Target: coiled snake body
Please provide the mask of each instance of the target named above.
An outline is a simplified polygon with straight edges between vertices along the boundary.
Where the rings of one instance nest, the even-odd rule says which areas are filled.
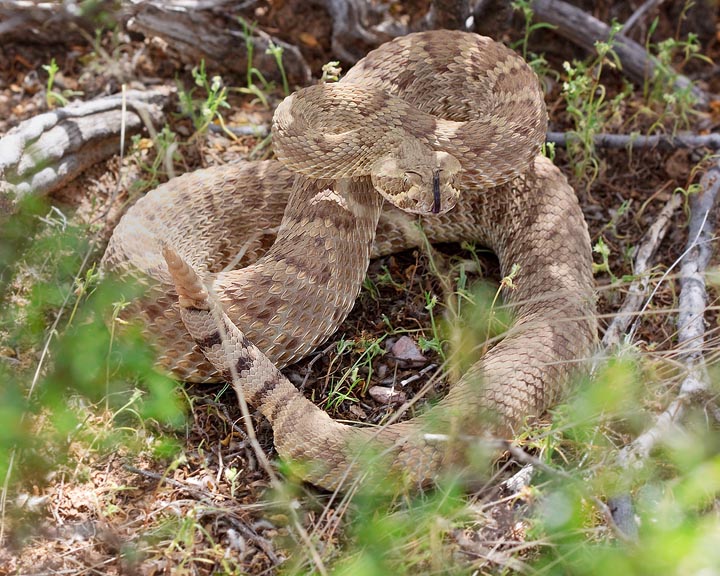
[[[575,362],[588,354],[595,337],[590,241],[575,194],[559,171],[538,152],[546,129],[545,109],[536,77],[520,57],[496,42],[467,32],[436,31],[413,34],[388,42],[362,60],[336,85],[305,88],[286,99],[275,113],[273,131],[277,161],[221,166],[184,175],[154,190],[127,212],[110,241],[104,261],[107,268],[150,279],[151,293],[137,308],[163,350],[159,361],[181,379],[193,381],[227,380],[270,421],[280,457],[310,463],[303,473],[306,480],[331,490],[340,487],[346,476],[359,474],[358,450],[368,446],[416,485],[430,482],[454,455],[437,434],[513,434],[527,416],[539,414],[558,398]],[[429,241],[477,240],[497,252],[503,275],[518,264],[514,290],[504,295],[512,305],[516,320],[506,336],[455,383],[443,401],[419,417],[378,430],[339,424],[311,403],[277,370],[311,352],[332,334],[353,306],[370,257],[417,245],[423,240],[415,222],[420,217]]]

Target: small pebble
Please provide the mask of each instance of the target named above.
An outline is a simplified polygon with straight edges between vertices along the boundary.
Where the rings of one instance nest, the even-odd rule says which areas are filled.
[[[404,360],[414,362],[424,362],[427,360],[420,351],[417,345],[413,339],[407,336],[401,336],[392,347],[391,352],[394,357],[399,360]]]
[[[355,404],[351,404],[349,408],[349,412],[360,419],[363,420],[367,418],[367,415],[365,411],[359,406]]]
[[[395,389],[379,386],[373,386],[368,391],[371,397],[376,401],[382,404],[389,404],[402,403],[406,401],[406,395],[401,391],[393,390]]]
[[[377,368],[377,378],[381,380],[383,379],[387,376],[388,370],[388,366],[385,364],[380,364]]]

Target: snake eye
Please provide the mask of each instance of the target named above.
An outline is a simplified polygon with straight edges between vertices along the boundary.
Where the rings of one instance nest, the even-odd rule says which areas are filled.
[[[404,174],[404,183],[406,186],[409,185],[417,186],[421,184],[422,180],[422,177],[420,173],[412,170],[406,170]]]

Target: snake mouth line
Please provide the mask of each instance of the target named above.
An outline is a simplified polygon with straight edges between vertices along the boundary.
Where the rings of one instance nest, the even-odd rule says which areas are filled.
[[[433,201],[432,214],[438,214],[441,209],[440,180],[440,171],[436,170],[433,174]]]

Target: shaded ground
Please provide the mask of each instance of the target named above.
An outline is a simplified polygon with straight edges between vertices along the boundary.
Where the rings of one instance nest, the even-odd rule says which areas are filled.
[[[326,561],[338,557],[352,530],[342,522],[346,504],[306,487],[290,486],[282,494],[274,493],[246,435],[234,394],[220,386],[191,386],[184,398],[188,418],[184,426],[175,430],[150,421],[140,426],[134,416],[73,399],[87,414],[83,433],[67,439],[67,461],[50,474],[37,476],[33,482],[13,486],[5,549],[0,550],[0,573],[97,573],[101,574],[230,573],[237,567],[251,574],[273,573],[280,565],[303,572],[312,564],[300,525]],[[461,261],[474,261],[472,253],[457,246],[440,246],[433,254],[415,250],[372,263],[367,284],[352,314],[325,348],[287,371],[288,377],[336,419],[382,423],[400,402],[380,403],[367,392],[373,386],[387,386],[419,374],[419,378],[400,389],[409,399],[427,383],[443,359],[430,348],[416,363],[396,359],[389,352],[404,333],[388,334],[387,326],[402,327],[414,341],[434,338],[426,295],[435,295],[441,304],[432,313],[439,319],[445,314],[442,304],[450,297],[433,268],[449,271]],[[608,269],[619,279],[632,274],[632,251],[675,189],[688,187],[698,180],[692,169],[701,159],[689,151],[600,151],[600,171],[592,184],[574,176],[565,150],[557,149],[556,161],[576,186],[594,243],[601,237],[609,249]],[[500,484],[520,467],[501,459],[493,480],[467,498],[469,519],[437,530],[442,545],[430,554],[418,554],[419,571],[442,571],[452,561],[490,571],[499,565],[519,568],[502,552],[526,540],[527,521],[522,514],[536,499],[530,490],[508,502]],[[89,98],[118,82],[90,43],[65,48],[17,43],[0,47],[0,133],[46,109],[44,64],[56,57],[61,72],[56,81],[58,89],[82,91]],[[54,198],[64,212],[87,222],[110,208],[103,233],[106,237],[129,201],[139,193],[128,184],[147,177],[138,159],[149,162],[155,152],[148,142],[121,164],[117,158],[97,166]],[[256,10],[261,27],[301,47],[316,71],[330,56],[330,21],[309,10],[297,13],[280,1]],[[677,286],[671,278],[660,286],[636,336],[640,347],[657,373],[674,374],[671,351],[676,335]],[[192,85],[188,70],[172,63],[167,54],[138,40],[104,34],[100,43],[121,67],[139,76]],[[237,142],[214,132],[181,147],[182,158],[174,168],[179,172],[228,161],[255,151],[262,139],[242,136]],[[636,114],[643,106],[642,92],[636,89],[607,124],[606,131],[647,130],[654,119],[639,120]],[[233,92],[225,119],[229,126],[267,122],[272,112]],[[685,217],[679,213],[656,259],[659,274],[677,260],[686,244]],[[612,283],[606,271],[597,274],[601,325],[616,311],[623,298],[625,282]],[[546,33],[539,33],[531,45],[533,52],[546,52],[550,69],[562,74],[562,62],[578,53]],[[562,82],[548,75],[547,99],[553,131],[573,129],[561,94]],[[38,351],[15,346],[0,350],[9,363],[28,366],[37,362]],[[266,422],[258,416],[254,425],[264,452],[273,455],[272,434]],[[654,387],[644,402],[651,409],[661,409],[673,387]],[[153,456],[155,438],[162,433],[176,445],[166,458]],[[674,35],[673,8],[665,8],[656,35]],[[608,101],[624,87],[620,73],[604,76]],[[187,119],[171,117],[171,129],[183,140],[194,132]],[[715,354],[718,325],[716,311],[708,316],[708,348]],[[22,273],[13,284],[11,299],[16,302],[29,297]],[[620,445],[629,440],[631,431],[621,426],[603,431]],[[479,264],[497,281],[495,258],[480,253]],[[694,120],[709,129],[718,124],[717,109]],[[445,384],[439,379],[425,396],[430,400],[442,394]],[[717,40],[709,37],[702,51],[709,56],[717,55]],[[709,67],[698,65],[685,71],[703,78]],[[225,76],[227,86],[242,86],[245,79]],[[31,426],[39,431],[50,424],[41,416]],[[520,34],[507,28],[501,38],[517,40]],[[118,174],[125,184],[119,196],[114,195]],[[112,430],[119,426],[133,430],[118,437]],[[540,422],[535,431],[539,437],[550,425]],[[517,555],[522,561],[535,553],[531,550]],[[716,307],[717,293],[711,292],[711,307]],[[398,4],[398,11],[418,9]],[[119,438],[127,443],[108,447]]]

